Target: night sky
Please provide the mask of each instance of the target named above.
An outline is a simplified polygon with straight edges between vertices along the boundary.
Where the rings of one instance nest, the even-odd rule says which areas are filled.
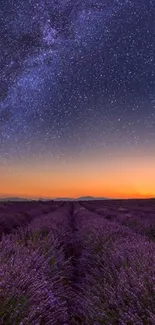
[[[0,195],[15,195],[40,197],[75,196],[88,195],[111,197],[142,197],[155,196],[155,4],[153,0],[32,0],[1,0],[0,7]]]

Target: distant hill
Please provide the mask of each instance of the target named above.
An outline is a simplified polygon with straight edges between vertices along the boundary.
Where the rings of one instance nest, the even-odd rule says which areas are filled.
[[[97,197],[87,196],[83,196],[85,197],[80,197],[75,200],[81,201],[85,200],[83,201],[88,200],[106,200],[106,198],[102,197]]]
[[[53,200],[55,201],[74,201],[74,199],[72,198],[66,198],[62,197],[64,198],[57,198]]]
[[[0,201],[6,202],[7,201],[22,202],[31,201],[29,200],[24,198],[12,197],[8,197],[4,198],[0,198]]]
[[[102,200],[106,199],[102,197],[97,198],[99,197],[86,196],[82,196],[84,197],[74,198],[76,199],[72,198],[56,198],[55,201],[80,201],[95,200]]]

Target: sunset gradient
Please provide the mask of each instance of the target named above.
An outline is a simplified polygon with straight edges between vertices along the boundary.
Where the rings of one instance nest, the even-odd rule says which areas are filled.
[[[47,159],[42,159],[42,161],[36,161],[17,163],[1,167],[0,172],[0,196],[14,196],[40,198],[72,197],[75,198],[81,196],[90,196],[110,198],[140,198],[155,197],[155,154],[146,154],[146,152],[132,155],[126,153],[120,155],[118,150],[117,154],[106,156],[100,154],[84,156],[79,159],[76,157],[64,160],[60,162],[56,160],[50,161]]]

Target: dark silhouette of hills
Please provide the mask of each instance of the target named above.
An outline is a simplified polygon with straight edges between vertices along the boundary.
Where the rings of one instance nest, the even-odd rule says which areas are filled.
[[[80,197],[75,200],[81,201],[85,200],[83,201],[88,200],[103,200],[107,199],[103,197],[98,197],[86,196],[82,196],[84,197]]]
[[[0,202],[20,202],[37,201],[81,201],[98,200],[110,200],[109,198],[101,197],[85,196],[81,196],[83,197],[73,198],[65,197],[59,198],[59,197],[54,199],[52,198],[30,198],[12,197],[0,197]],[[144,200],[155,200],[155,198],[151,197],[149,198]],[[139,200],[137,199],[139,198],[135,199],[133,200]],[[117,200],[119,199],[114,199]],[[132,200],[134,199],[129,199]],[[145,199],[140,199],[143,200]]]
[[[22,202],[31,201],[25,198],[13,197],[7,197],[5,198],[0,198],[0,201],[6,202],[7,201],[18,202]]]
[[[64,198],[57,198],[53,200],[55,201],[74,201],[74,199],[72,198],[68,198],[62,197]]]
[[[29,198],[12,197],[3,197],[5,198],[0,198],[0,202],[5,202],[9,201],[14,202],[19,202],[36,201],[50,201],[54,199],[51,198],[52,199],[46,198],[48,199],[44,198],[39,198],[33,199],[35,198],[27,199]],[[107,198],[101,197],[84,196],[80,197],[75,199],[73,198],[64,197],[60,198],[59,197],[53,200],[56,201],[79,201],[96,200],[104,200]]]
[[[107,198],[101,197],[97,197],[87,196],[83,196],[81,197],[73,199],[75,198],[56,198],[55,201],[61,201],[59,200],[64,201],[80,201],[95,200],[104,200]]]

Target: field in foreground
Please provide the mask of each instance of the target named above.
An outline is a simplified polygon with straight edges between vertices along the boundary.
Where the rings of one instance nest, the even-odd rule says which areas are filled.
[[[64,202],[40,202],[0,203],[0,325],[96,325],[155,325],[155,200],[108,200],[106,201]]]

